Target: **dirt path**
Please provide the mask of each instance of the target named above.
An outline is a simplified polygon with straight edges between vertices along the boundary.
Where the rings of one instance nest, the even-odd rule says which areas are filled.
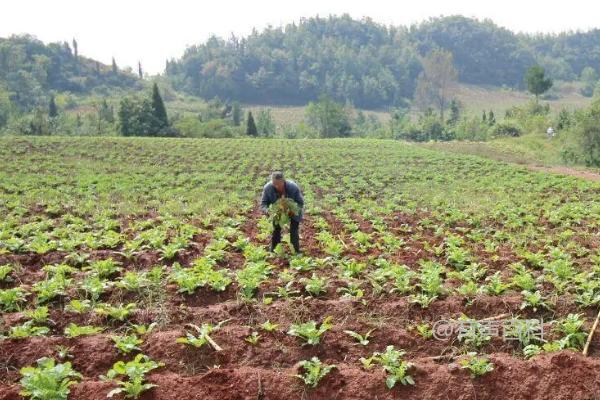
[[[548,167],[537,165],[527,165],[527,168],[532,169],[530,170],[545,172],[564,175],[568,175],[593,181],[600,181],[600,174],[594,172],[559,166],[555,167]]]

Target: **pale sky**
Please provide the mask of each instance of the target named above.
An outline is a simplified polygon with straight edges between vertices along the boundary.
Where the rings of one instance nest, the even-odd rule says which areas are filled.
[[[0,37],[28,32],[44,42],[78,39],[80,54],[109,63],[114,55],[119,66],[136,66],[139,59],[147,72],[154,73],[162,72],[167,58],[180,57],[187,45],[203,42],[212,34],[228,38],[233,33],[238,36],[247,35],[255,26],[258,30],[270,24],[276,26],[299,20],[303,17],[349,14],[355,18],[370,17],[378,23],[404,25],[419,22],[430,17],[460,14],[469,17],[490,18],[499,25],[515,31],[532,32],[558,32],[568,30],[584,30],[599,27],[600,4],[593,0],[550,1],[546,0],[422,0],[415,1],[389,0],[296,0],[292,1],[258,0],[207,0],[203,1],[167,0],[3,0],[0,4]]]

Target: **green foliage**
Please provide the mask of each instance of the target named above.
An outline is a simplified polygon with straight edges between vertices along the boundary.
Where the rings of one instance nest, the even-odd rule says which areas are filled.
[[[0,306],[3,312],[19,311],[21,305],[25,302],[26,298],[26,292],[22,288],[18,287],[17,288],[5,289],[0,289]]]
[[[83,377],[73,369],[70,362],[61,364],[50,358],[42,358],[37,361],[37,367],[27,367],[21,368],[20,373],[22,377],[20,381],[22,388],[20,395],[35,400],[66,400],[70,392],[70,387]]]
[[[387,374],[386,381],[386,385],[390,390],[399,382],[403,385],[414,385],[415,383],[412,376],[407,373],[413,368],[413,364],[402,359],[406,352],[402,350],[396,350],[393,345],[391,345],[386,347],[386,351],[382,353],[376,351],[370,358],[361,358],[360,360],[365,368],[367,369],[371,368],[373,364],[379,364]]]
[[[317,102],[310,102],[306,108],[306,117],[309,125],[316,130],[321,138],[342,137],[349,136],[351,129],[348,114],[343,105],[337,103],[327,96],[321,96]]]
[[[64,335],[69,338],[72,338],[80,336],[84,336],[93,335],[97,333],[101,332],[105,329],[101,327],[89,326],[80,326],[71,322],[64,330]]]
[[[246,135],[253,137],[259,136],[258,135],[258,130],[251,111],[249,111],[248,114],[247,118]]]
[[[11,272],[13,272],[14,269],[12,265],[8,264],[3,264],[5,265],[0,265],[0,282],[3,282],[8,280],[10,276]]]
[[[600,167],[600,100],[596,100],[588,110],[582,114],[579,122],[577,131],[580,143],[579,148],[586,165]]]
[[[331,322],[333,318],[330,316],[325,318],[318,328],[316,321],[310,321],[305,323],[297,324],[292,324],[290,328],[287,333],[290,335],[300,337],[304,339],[308,345],[315,345],[320,344],[321,336],[333,326]]]
[[[173,136],[177,133],[169,127],[169,123],[167,117],[165,108],[156,85],[154,83],[152,96],[150,98],[135,96],[124,97],[120,102],[118,114],[118,122],[121,135],[126,136]]]
[[[369,331],[363,335],[360,334],[356,332],[349,330],[345,330],[344,332],[353,338],[360,344],[363,346],[367,346],[369,343],[369,338],[371,334],[374,330]]]
[[[32,321],[28,321],[20,325],[12,326],[9,331],[8,337],[14,339],[24,339],[35,336],[44,336],[48,334],[50,330],[46,327],[35,326]]]
[[[123,354],[127,354],[133,351],[141,351],[139,347],[143,342],[143,340],[138,338],[134,333],[130,335],[117,335],[111,336],[111,340],[115,343],[115,347]]]
[[[206,344],[210,344],[215,350],[219,350],[215,343],[209,335],[214,332],[219,330],[227,322],[227,320],[218,323],[217,325],[213,325],[209,323],[204,323],[199,327],[195,325],[191,324],[190,325],[197,333],[195,336],[193,333],[187,332],[185,337],[181,337],[176,340],[178,344],[179,343],[190,345],[197,348],[204,346]]]
[[[305,384],[313,388],[317,387],[318,383],[329,373],[337,366],[333,365],[328,365],[321,362],[318,357],[314,357],[309,360],[304,360],[299,362],[299,367],[304,368],[304,374],[295,375],[302,380]]]
[[[494,370],[494,364],[490,362],[487,358],[483,357],[477,357],[477,353],[469,353],[466,357],[460,360],[459,363],[463,369],[469,369],[472,378],[476,378],[486,374]]]
[[[110,305],[112,304],[102,303],[97,306],[94,310],[95,314],[102,316],[106,316],[119,321],[124,321],[132,312],[136,310],[136,303],[131,303],[124,305],[120,304],[116,306]]]
[[[536,96],[536,99],[542,94],[549,90],[553,86],[553,81],[549,78],[546,77],[544,68],[540,66],[534,66],[529,68],[526,74],[525,79],[529,91]]]
[[[591,97],[593,94],[599,79],[598,75],[595,69],[592,67],[587,66],[581,71],[580,79],[583,85],[581,92],[584,96]]]
[[[127,398],[131,398],[136,399],[140,397],[142,393],[158,385],[145,383],[145,374],[164,365],[163,363],[158,363],[152,360],[147,355],[139,354],[131,361],[126,362],[122,361],[116,362],[111,369],[107,372],[106,376],[101,376],[101,379],[110,381],[118,385],[119,387],[110,391],[107,396],[110,398],[117,394],[122,394]]]
[[[291,199],[286,197],[282,197],[270,206],[269,211],[273,223],[281,227],[284,227],[289,225],[291,217],[299,215],[300,211],[300,207],[295,201]]]

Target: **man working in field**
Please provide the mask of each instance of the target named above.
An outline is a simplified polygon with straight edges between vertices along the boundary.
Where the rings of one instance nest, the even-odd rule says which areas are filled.
[[[294,181],[285,179],[282,172],[277,171],[272,173],[271,177],[271,181],[266,184],[263,189],[261,204],[262,211],[267,214],[269,213],[269,207],[280,199],[287,198],[292,200],[298,205],[298,210],[294,211],[290,210],[287,211],[290,223],[290,240],[296,253],[300,253],[299,232],[299,224],[302,219],[302,213],[304,204],[304,200],[300,188]],[[272,252],[281,240],[281,226],[274,218],[271,247]]]

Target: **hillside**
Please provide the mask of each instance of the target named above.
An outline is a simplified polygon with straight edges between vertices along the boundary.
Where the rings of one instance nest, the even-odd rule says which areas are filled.
[[[118,89],[135,90],[141,88],[138,77],[127,71],[120,70],[117,65],[109,66],[79,54],[76,40],[71,44],[66,42],[45,44],[39,40],[29,35],[0,38],[0,96],[4,90],[8,92],[11,102],[22,110],[28,110],[35,106],[42,104],[46,105],[50,94],[56,92],[69,92],[75,94],[89,94],[93,93],[102,94],[113,93]]]
[[[499,26],[488,20],[481,21],[458,16],[434,19],[412,26],[384,26],[369,19],[355,20],[347,16],[323,18],[315,17],[281,27],[271,27],[243,38],[233,37],[229,40],[213,37],[204,43],[189,47],[181,58],[167,63],[166,73],[175,87],[188,93],[208,98],[235,99],[249,103],[274,103],[292,105],[304,104],[324,93],[339,101],[349,101],[359,107],[374,108],[393,105],[404,105],[413,95],[417,77],[421,70],[421,57],[433,49],[440,48],[451,51],[462,83],[524,89],[523,77],[529,67],[538,64],[546,68],[549,75],[556,80],[570,81],[578,78],[585,66],[600,70],[600,30],[552,35],[533,35],[517,34]]]

